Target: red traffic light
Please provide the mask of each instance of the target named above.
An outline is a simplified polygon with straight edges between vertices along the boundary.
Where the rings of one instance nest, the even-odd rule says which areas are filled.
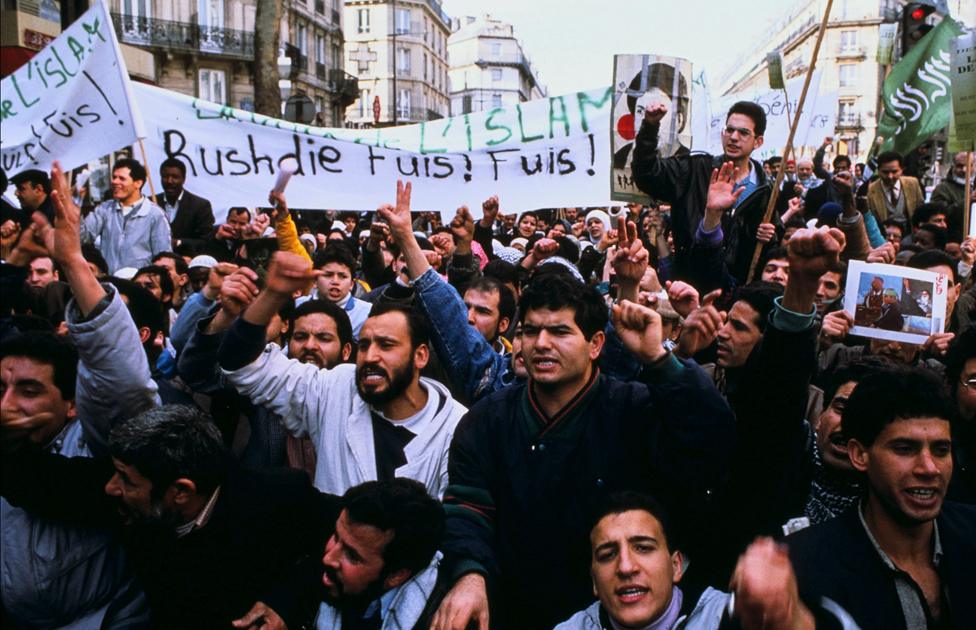
[[[914,9],[911,13],[910,16],[912,20],[919,21],[923,20],[926,17],[927,13],[924,9],[919,7]]]

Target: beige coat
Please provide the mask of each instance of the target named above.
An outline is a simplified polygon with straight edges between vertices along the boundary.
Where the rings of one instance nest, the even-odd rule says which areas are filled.
[[[869,184],[867,197],[869,210],[873,212],[878,219],[879,227],[889,217],[884,196],[885,192],[880,178]],[[910,219],[915,209],[924,202],[923,192],[917,179],[910,176],[902,176],[900,180],[902,193],[905,197],[906,207],[906,216]]]

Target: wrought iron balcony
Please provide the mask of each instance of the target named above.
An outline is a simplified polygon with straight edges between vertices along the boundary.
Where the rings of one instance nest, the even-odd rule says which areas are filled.
[[[112,13],[112,20],[120,42],[140,47],[205,54],[245,60],[254,60],[254,33],[238,30],[207,26],[186,22],[180,22]]]
[[[330,69],[330,82],[334,87],[334,91],[339,96],[340,106],[345,107],[355,102],[359,97],[358,78],[337,68]]]
[[[858,58],[867,56],[865,47],[856,45],[843,45],[837,48],[836,55],[838,57]]]
[[[839,127],[849,128],[861,126],[861,118],[860,114],[852,113],[843,113],[838,116],[836,124]]]

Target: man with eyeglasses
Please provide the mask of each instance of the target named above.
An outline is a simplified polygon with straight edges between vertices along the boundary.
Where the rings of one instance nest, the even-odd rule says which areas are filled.
[[[945,376],[948,390],[956,402],[959,422],[957,424],[953,442],[953,455],[955,463],[954,475],[950,483],[948,498],[952,500],[976,504],[976,328],[970,327],[954,340],[950,347],[945,361],[946,367]]]
[[[718,156],[702,153],[661,158],[658,152],[660,122],[669,110],[665,103],[651,104],[645,109],[643,123],[636,140],[632,169],[635,182],[640,189],[655,198],[670,203],[675,251],[674,262],[677,278],[688,278],[691,271],[691,260],[695,249],[721,247],[730,273],[741,283],[745,281],[772,185],[760,164],[750,156],[761,147],[766,126],[765,110],[753,102],[739,101],[729,109],[722,134],[723,154]],[[732,162],[735,168],[736,188],[741,190],[735,202],[723,217],[720,225],[709,231],[704,230],[703,221],[709,184],[713,173],[725,162]]]

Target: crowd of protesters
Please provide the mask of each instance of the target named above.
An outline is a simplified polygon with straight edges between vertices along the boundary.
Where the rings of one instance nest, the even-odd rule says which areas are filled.
[[[976,624],[976,337],[975,243],[962,232],[968,154],[961,154],[928,201],[899,154],[882,153],[868,166],[840,154],[825,166],[826,143],[809,161],[755,160],[767,124],[761,107],[740,101],[726,114],[722,153],[660,157],[656,147],[665,105],[648,107],[633,148],[633,179],[653,202],[616,208],[556,208],[521,212],[505,206],[505,191],[451,217],[411,208],[412,183],[390,182],[390,203],[370,212],[294,211],[277,191],[253,208],[233,207],[217,226],[212,208],[222,204],[185,190],[186,166],[176,158],[159,164],[160,196],[146,196],[148,174],[141,162],[122,158],[112,164],[110,199],[96,206],[61,170],[20,172],[11,178],[18,202],[2,201],[0,368],[2,459],[2,622],[9,628],[264,628],[377,629],[966,628]],[[944,328],[919,345],[853,336],[854,315],[843,309],[847,264],[858,259],[944,273],[947,293]],[[764,217],[780,169],[785,169],[771,220]]]

